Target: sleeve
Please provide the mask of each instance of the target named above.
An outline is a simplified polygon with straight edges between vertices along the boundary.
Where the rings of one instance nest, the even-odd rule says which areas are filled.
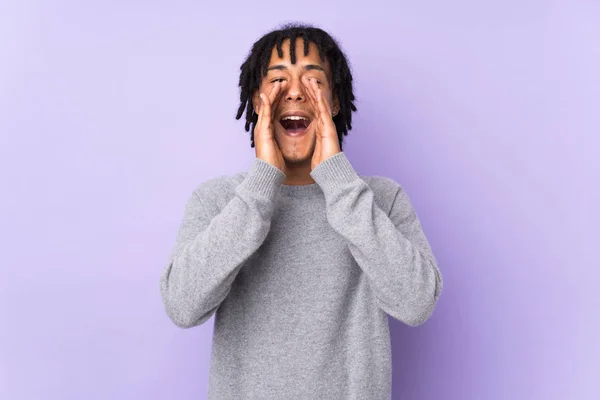
[[[236,187],[234,196],[220,211],[214,199],[218,197],[223,185],[214,185],[220,181],[213,180],[200,186],[191,196],[187,202],[183,218],[169,260],[160,277],[160,292],[167,314],[176,325],[183,328],[190,328],[201,324],[211,317],[230,291],[233,282],[242,265],[260,246],[268,234],[274,209],[274,200],[285,177],[284,173],[276,167],[260,159],[256,158],[249,172],[241,183]]]
[[[327,220],[334,229],[347,240],[349,249],[359,266],[366,275],[376,298],[382,310],[396,319],[410,326],[417,326],[425,322],[432,314],[443,288],[443,280],[435,258],[406,192],[396,183],[395,194],[389,215],[380,208],[374,200],[374,194],[367,183],[358,175],[342,151],[321,162],[310,174],[323,190],[326,201]]]

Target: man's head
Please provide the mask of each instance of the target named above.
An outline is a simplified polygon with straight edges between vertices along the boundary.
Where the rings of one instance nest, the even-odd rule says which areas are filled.
[[[251,51],[242,66],[239,81],[241,102],[236,116],[237,120],[246,112],[245,131],[251,131],[251,147],[254,147],[254,130],[261,104],[259,96],[261,92],[268,93],[275,81],[287,82],[278,102],[272,105],[276,141],[288,163],[302,163],[310,160],[316,141],[315,131],[309,126],[308,133],[296,139],[285,134],[285,122],[280,119],[291,111],[301,112],[312,120],[316,114],[311,105],[301,80],[305,76],[316,78],[325,98],[329,103],[334,114],[333,120],[337,131],[341,149],[344,136],[351,130],[352,112],[355,111],[352,77],[346,58],[339,46],[331,36],[323,30],[306,25],[291,24],[267,34],[254,43]]]

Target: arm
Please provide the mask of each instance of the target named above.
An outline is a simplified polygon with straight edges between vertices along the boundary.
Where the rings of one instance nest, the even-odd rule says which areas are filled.
[[[416,326],[425,322],[431,315],[441,293],[443,285],[442,277],[428,242],[422,230],[420,223],[407,195],[397,183],[394,197],[389,216],[375,203],[373,193],[367,183],[358,176],[343,151],[321,162],[310,174],[324,192],[326,200],[327,218],[332,227],[348,240],[348,246],[358,265],[364,272],[382,310],[393,317],[411,326]]]
[[[167,314],[176,325],[183,328],[190,328],[201,324],[212,316],[231,289],[231,285],[244,262],[260,247],[269,232],[274,206],[274,199],[285,175],[281,170],[260,159],[256,158],[249,172],[243,181],[236,187],[234,196],[221,211],[213,198],[218,200],[219,192],[225,189],[214,180],[202,185],[191,196],[186,205],[184,216],[176,238],[176,243],[160,279],[160,291]]]

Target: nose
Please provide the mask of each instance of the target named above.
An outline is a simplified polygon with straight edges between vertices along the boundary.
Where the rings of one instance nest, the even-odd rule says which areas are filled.
[[[287,102],[297,101],[302,102],[305,100],[305,96],[302,85],[299,79],[291,79],[288,83],[287,92],[285,95],[285,98]]]

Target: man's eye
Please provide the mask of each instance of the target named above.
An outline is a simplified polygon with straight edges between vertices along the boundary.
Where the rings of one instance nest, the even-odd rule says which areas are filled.
[[[283,82],[284,78],[277,78],[273,80],[272,79],[271,83],[279,82]]]

